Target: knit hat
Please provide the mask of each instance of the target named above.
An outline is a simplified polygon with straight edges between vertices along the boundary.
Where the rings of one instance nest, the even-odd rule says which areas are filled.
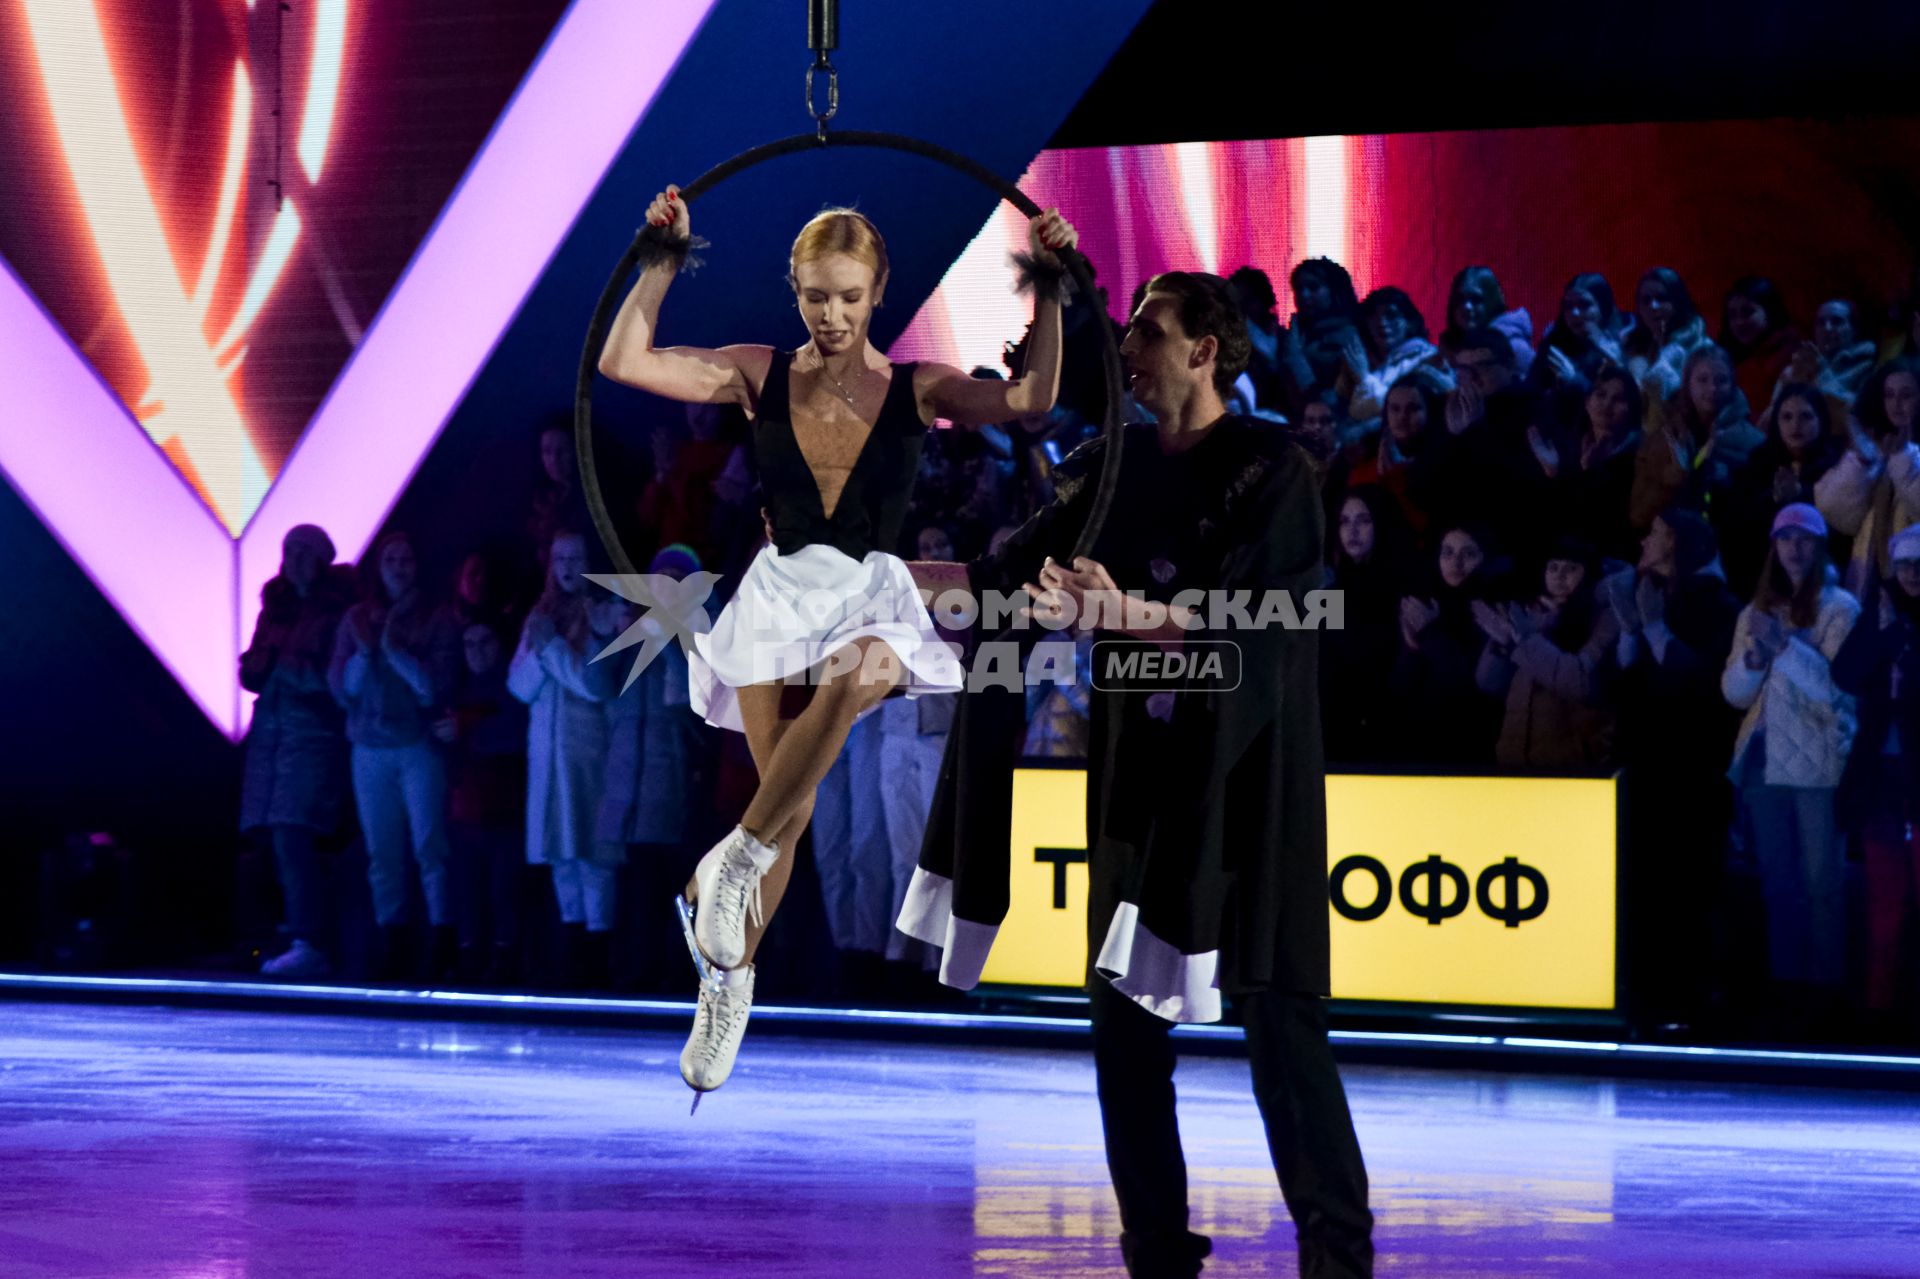
[[[1893,535],[1889,542],[1888,562],[1892,563],[1904,560],[1920,559],[1920,522],[1906,527]]]
[[[1683,578],[1708,567],[1718,554],[1717,537],[1706,518],[1694,510],[1681,506],[1671,506],[1657,517],[1673,532],[1675,539],[1675,572]]]
[[[683,576],[699,571],[701,567],[700,557],[692,547],[684,543],[677,542],[663,547],[656,553],[649,565],[648,571],[654,573],[678,573]]]
[[[1792,503],[1781,508],[1772,523],[1771,534],[1777,536],[1787,529],[1800,529],[1824,540],[1828,535],[1827,523],[1815,507],[1806,503]]]

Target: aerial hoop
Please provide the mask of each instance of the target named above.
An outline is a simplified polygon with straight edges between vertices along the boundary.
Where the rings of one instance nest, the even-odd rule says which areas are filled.
[[[659,228],[643,228],[609,277],[592,318],[577,375],[575,403],[575,440],[584,496],[596,531],[620,575],[640,573],[622,544],[601,492],[593,450],[592,393],[600,355],[629,278],[645,253],[664,238]],[[977,180],[1030,218],[1041,216],[1041,209],[1019,188],[977,162],[939,145],[900,135],[870,131],[825,132],[823,123],[820,132],[794,135],[747,150],[719,164],[680,190],[680,198],[690,205],[729,178],[768,160],[825,147],[864,147],[897,151],[928,158]],[[1103,433],[1107,441],[1100,477],[1089,515],[1072,551],[1075,557],[1089,554],[1102,529],[1117,483],[1122,452],[1124,380],[1118,346],[1111,323],[1100,324],[1107,401]],[[1096,299],[1089,263],[1076,249],[1057,253],[1083,299]]]

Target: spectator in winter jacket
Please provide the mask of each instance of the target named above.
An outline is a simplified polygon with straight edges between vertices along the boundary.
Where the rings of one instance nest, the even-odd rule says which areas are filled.
[[[579,533],[562,532],[553,539],[546,588],[528,617],[507,675],[510,692],[529,707],[526,861],[549,868],[560,916],[568,931],[569,985],[604,976],[616,908],[616,868],[626,859],[624,846],[606,846],[595,839],[609,741],[601,673],[588,671],[588,663],[604,644],[594,643],[595,631],[608,632],[619,622],[617,608],[602,601],[589,604],[586,542]]]
[[[1644,274],[1636,287],[1634,323],[1622,339],[1622,353],[1629,371],[1641,385],[1648,404],[1661,403],[1681,387],[1685,361],[1694,348],[1708,341],[1706,326],[1682,278],[1670,268],[1656,267]]]
[[[1614,721],[1601,683],[1618,636],[1618,623],[1610,610],[1595,607],[1600,565],[1592,545],[1563,537],[1548,554],[1538,601],[1500,606],[1477,600],[1470,608],[1487,641],[1477,664],[1476,677],[1480,690],[1505,700],[1505,716],[1495,750],[1495,761],[1507,768],[1588,771],[1611,765]]]
[[[1728,757],[1738,720],[1721,695],[1720,680],[1741,606],[1723,581],[1712,526],[1696,511],[1674,506],[1653,520],[1636,567],[1604,582],[1601,592],[1620,627],[1614,681],[1618,756],[1625,768],[1626,821],[1623,841],[1626,931],[1637,943],[1627,953],[1634,1011],[1651,1023],[1694,1021],[1702,1011],[1713,984],[1713,904],[1720,900],[1727,829],[1732,810],[1731,789],[1720,762]]]
[[[375,918],[383,933],[382,976],[401,976],[409,849],[418,871],[433,940],[418,969],[429,978],[449,975],[458,956],[447,873],[447,783],[445,755],[430,731],[452,691],[459,658],[459,640],[444,611],[434,609],[418,586],[418,567],[411,541],[396,532],[380,540],[363,565],[367,593],[342,618],[329,669],[329,686],[346,711],[354,790],[366,847]]]
[[[1770,405],[1774,389],[1801,343],[1800,334],[1790,318],[1784,297],[1773,280],[1758,276],[1747,276],[1735,282],[1724,298],[1719,343],[1734,361],[1735,380],[1751,406]]]
[[[1390,761],[1395,747],[1389,685],[1401,644],[1399,615],[1414,547],[1397,499],[1381,485],[1360,484],[1348,489],[1336,512],[1330,544],[1329,588],[1343,592],[1343,627],[1321,645],[1322,722],[1328,760],[1362,764]]]
[[[1810,384],[1849,407],[1876,364],[1876,347],[1862,323],[1860,309],[1849,299],[1832,299],[1822,303],[1815,314],[1813,341],[1798,344],[1776,387],[1774,401],[1787,383]]]
[[[618,635],[637,622],[645,638],[667,641],[636,677],[629,675],[631,663],[617,655],[588,667],[604,692],[608,739],[604,778],[595,829],[595,842],[609,847],[603,861],[626,859],[636,878],[646,926],[637,940],[642,957],[641,974],[649,984],[666,981],[670,966],[684,961],[680,936],[663,906],[684,882],[692,866],[687,847],[695,841],[690,816],[706,802],[711,771],[703,722],[689,706],[688,670],[684,654],[656,618],[642,616],[635,607],[620,607],[614,633]],[[660,549],[646,571],[680,581],[702,566],[692,548],[679,544]]]
[[[1546,333],[1526,380],[1531,389],[1550,398],[1561,423],[1577,431],[1582,425],[1581,405],[1603,366],[1623,364],[1622,340],[1633,319],[1618,311],[1611,286],[1602,274],[1585,273],[1572,277],[1563,290],[1558,314]]]
[[[1860,833],[1864,852],[1868,925],[1867,1007],[1877,1013],[1890,1013],[1912,989],[1902,990],[1902,936],[1908,927],[1920,925],[1920,525],[1910,525],[1890,539],[1891,575],[1884,584],[1872,619],[1861,618],[1833,662],[1834,683],[1858,699],[1859,734],[1838,798],[1843,825]]]
[[[1528,428],[1528,442],[1541,471],[1556,489],[1552,504],[1561,511],[1561,526],[1594,546],[1604,557],[1631,560],[1639,545],[1628,515],[1644,410],[1637,385],[1622,367],[1609,365],[1598,373],[1585,399],[1585,423],[1575,445],[1563,454],[1546,427],[1539,423]]]
[[[447,747],[449,758],[449,840],[463,974],[491,986],[513,985],[521,972],[521,905],[525,867],[524,848],[527,730],[526,708],[507,690],[503,633],[484,623],[474,622],[462,631],[463,669],[446,715],[434,725],[434,736]]]
[[[334,548],[326,533],[315,525],[298,525],[285,534],[281,572],[262,588],[262,606],[254,636],[240,663],[241,686],[257,695],[247,740],[242,784],[240,828],[268,830],[282,887],[290,946],[264,963],[261,971],[274,976],[315,977],[331,970],[325,947],[325,887],[315,846],[317,837],[337,829],[346,782],[347,746],[341,712],[327,686],[327,670],[340,618],[352,601],[351,572],[333,566]]]
[[[1308,399],[1334,391],[1338,377],[1347,364],[1347,354],[1358,331],[1358,300],[1347,269],[1327,258],[1313,258],[1296,265],[1290,278],[1295,304],[1293,321],[1280,331],[1280,360],[1287,379],[1289,416],[1297,415]]]
[[[1417,374],[1431,381],[1435,391],[1451,391],[1454,377],[1444,365],[1437,347],[1429,340],[1424,319],[1406,292],[1391,285],[1373,291],[1360,305],[1360,330],[1349,342],[1343,354],[1345,365],[1337,385],[1347,392],[1347,413],[1357,423],[1379,418],[1388,389],[1406,376]]]
[[[1853,593],[1871,596],[1890,571],[1889,546],[1892,533],[1920,520],[1920,446],[1916,446],[1916,419],[1920,417],[1920,360],[1898,359],[1876,370],[1863,386],[1854,407],[1857,424],[1850,447],[1816,486],[1816,504],[1838,532],[1853,536],[1851,553],[1843,573],[1843,582]]]
[[[1750,594],[1756,584],[1767,541],[1766,533],[1778,511],[1787,504],[1816,502],[1816,486],[1846,451],[1847,434],[1836,414],[1837,403],[1809,384],[1787,383],[1768,414],[1767,438],[1732,479],[1714,518],[1730,551],[1726,561],[1729,584],[1739,594]]]
[[[1729,771],[1750,818],[1765,904],[1770,976],[1793,999],[1836,996],[1845,974],[1844,854],[1836,824],[1835,793],[1843,775],[1855,728],[1855,699],[1835,685],[1830,667],[1859,616],[1858,601],[1835,583],[1825,550],[1827,529],[1816,508],[1797,503],[1781,509],[1772,528],[1772,542],[1753,601],[1741,612],[1721,683],[1728,704],[1744,712]]]
[[[1504,563],[1493,553],[1491,536],[1483,529],[1456,527],[1443,531],[1435,557],[1433,576],[1425,595],[1409,595],[1401,600],[1399,626],[1401,645],[1390,680],[1397,719],[1398,755],[1401,759],[1469,768],[1490,762],[1501,725],[1503,702],[1481,690],[1476,679],[1478,660],[1485,641],[1472,613],[1472,604],[1499,599]]]
[[[1445,327],[1439,339],[1440,350],[1450,361],[1465,333],[1480,328],[1490,328],[1508,338],[1513,347],[1516,371],[1523,380],[1529,376],[1535,357],[1532,319],[1524,308],[1510,309],[1496,274],[1488,266],[1467,266],[1455,275],[1449,289]]]
[[[1382,427],[1370,452],[1363,452],[1344,466],[1329,487],[1329,526],[1337,522],[1339,499],[1353,487],[1377,484],[1394,498],[1414,542],[1425,536],[1436,501],[1448,478],[1445,463],[1454,443],[1443,426],[1444,400],[1423,375],[1415,374],[1402,379],[1387,392]]]
[[[1458,386],[1447,399],[1444,415],[1450,445],[1436,462],[1441,472],[1433,486],[1433,498],[1440,506],[1435,515],[1449,522],[1484,520],[1508,547],[1536,547],[1557,521],[1550,485],[1538,465],[1528,434],[1530,427],[1554,430],[1541,411],[1541,402],[1517,377],[1511,342],[1493,330],[1484,328],[1462,334],[1453,360]]]
[[[1751,421],[1748,406],[1735,381],[1733,365],[1725,352],[1708,341],[1695,346],[1682,361],[1680,382],[1672,393],[1659,401],[1649,400],[1647,430],[1638,452],[1629,514],[1636,529],[1647,527],[1656,513],[1678,500],[1707,510],[1764,438]]]

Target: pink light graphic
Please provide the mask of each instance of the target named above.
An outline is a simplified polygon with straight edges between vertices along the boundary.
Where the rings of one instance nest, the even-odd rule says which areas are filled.
[[[1369,259],[1355,260],[1354,224],[1365,190],[1365,138],[1319,137],[1043,151],[1018,183],[1042,207],[1058,206],[1079,227],[1082,247],[1096,264],[1116,317],[1123,312],[1136,284],[1163,269],[1227,271],[1244,262],[1288,263],[1323,254],[1349,264],[1363,293],[1372,280]],[[984,251],[1007,221],[1008,209],[997,210],[969,249],[952,266],[889,352],[897,360],[941,360],[964,368],[983,363],[999,367],[1004,344],[1019,338],[1031,314],[1027,304],[1005,305],[1013,278],[1004,253]]]
[[[712,7],[713,0],[575,0],[332,389],[280,475],[236,541],[221,527],[9,269],[0,272],[0,379],[10,390],[0,434],[0,469],[217,726],[237,740],[252,707],[237,685],[238,647],[254,625],[261,586],[277,571],[281,539],[298,522],[326,526],[344,559],[362,553]],[[192,303],[175,279],[183,312]]]
[[[232,733],[235,722],[237,657],[233,628],[234,542],[195,493],[4,262],[0,262],[0,376],[9,390],[0,414],[0,469],[75,560],[211,719]]]

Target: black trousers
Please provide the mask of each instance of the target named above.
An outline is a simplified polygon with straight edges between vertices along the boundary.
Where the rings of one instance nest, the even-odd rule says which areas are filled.
[[[1301,1279],[1346,1279],[1373,1274],[1372,1215],[1367,1206],[1367,1177],[1342,1084],[1328,1044],[1325,1003],[1316,996],[1262,992],[1234,997],[1245,1024],[1255,1094],[1282,1194],[1297,1228]],[[1198,1275],[1211,1241],[1189,1230],[1186,1168],[1175,1116],[1175,1055],[1168,1022],[1138,1006],[1096,975],[1089,985],[1097,1083],[1108,1162],[1121,1213],[1123,1254],[1132,1279],[1186,1279]]]

